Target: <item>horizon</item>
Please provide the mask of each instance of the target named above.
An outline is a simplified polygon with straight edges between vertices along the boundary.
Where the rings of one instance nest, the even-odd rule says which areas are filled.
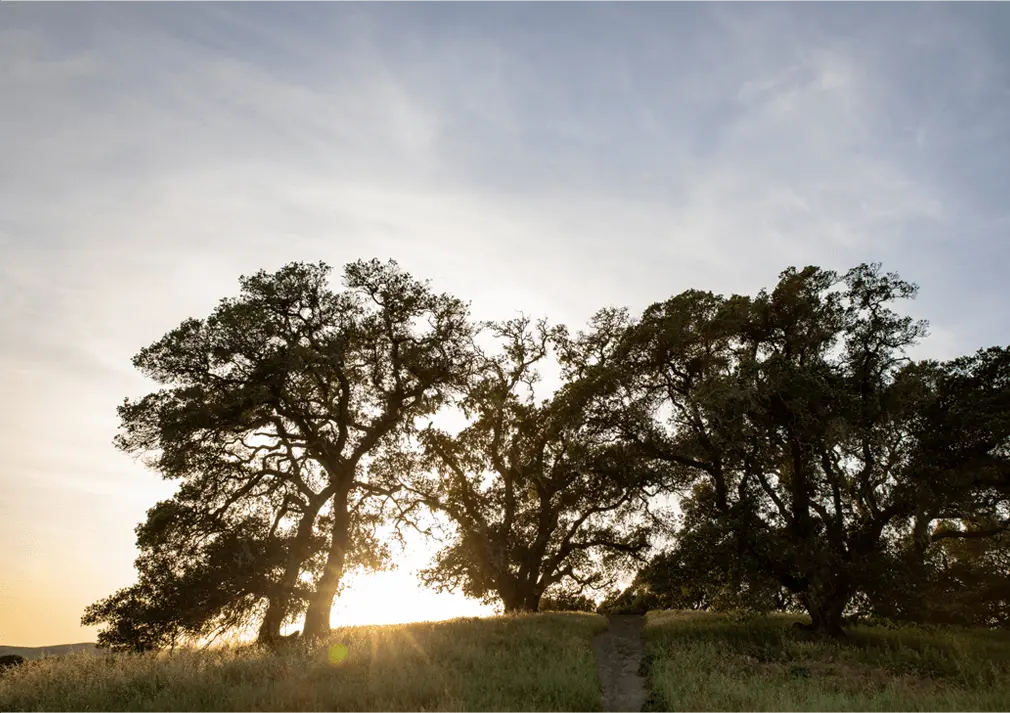
[[[601,306],[626,306],[634,313],[689,288],[753,295],[791,265],[843,270],[872,261],[921,286],[910,312],[931,324],[914,357],[945,359],[1006,342],[1010,324],[1004,266],[1010,263],[1010,210],[1004,198],[1010,167],[1010,7],[1004,4],[578,4],[73,4],[2,4],[0,8],[0,82],[9,111],[0,113],[0,395],[0,447],[7,456],[0,476],[0,644],[25,648],[93,640],[97,632],[78,623],[86,606],[135,581],[135,525],[176,487],[113,447],[117,405],[152,388],[131,365],[133,355],[188,318],[207,316],[220,299],[238,294],[238,276],[300,260],[324,260],[336,269],[358,258],[394,258],[410,273],[468,302],[476,319],[504,319],[520,311],[577,329]],[[334,627],[383,616],[388,590],[409,591],[408,616],[492,611],[460,594],[438,594],[408,582],[430,552],[423,543],[403,557],[404,569],[351,583],[332,611]]]

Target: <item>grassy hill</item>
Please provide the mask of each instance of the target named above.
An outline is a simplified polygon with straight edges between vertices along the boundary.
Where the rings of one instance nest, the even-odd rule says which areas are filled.
[[[728,711],[1010,711],[1010,633],[952,628],[860,626],[850,629],[846,642],[814,640],[790,627],[801,617],[773,616],[742,621],[726,616],[694,612],[650,612],[645,619],[646,651],[644,665],[651,694],[645,710]]]
[[[94,653],[97,651],[95,643],[77,643],[73,644],[69,644],[41,647],[22,647],[0,646],[0,656],[7,655],[18,655],[26,659],[36,659],[51,656],[63,656],[73,653]]]
[[[600,710],[601,692],[591,646],[592,637],[606,629],[606,619],[593,614],[550,614],[387,626],[351,627],[333,631],[331,646],[309,651],[294,649],[273,657],[252,646],[145,655],[71,655],[64,659],[35,661],[0,675],[0,710],[115,710],[148,711],[205,710],[540,710]]]
[[[602,697],[590,642],[607,626],[604,618],[589,614],[546,614],[334,630],[330,644],[308,651],[296,648],[273,656],[251,646],[146,655],[70,654],[65,658],[34,661],[0,674],[0,710],[486,710],[592,711],[601,709]],[[949,628],[858,626],[841,642],[814,640],[790,627],[799,617],[775,616],[749,619],[695,612],[651,612],[646,616],[644,672],[650,695],[645,710],[726,711],[961,710],[1010,711],[1010,633]]]

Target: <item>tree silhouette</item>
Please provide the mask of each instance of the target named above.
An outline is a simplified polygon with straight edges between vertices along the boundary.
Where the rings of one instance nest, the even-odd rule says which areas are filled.
[[[892,311],[889,303],[914,296],[916,288],[893,274],[882,274],[877,265],[860,265],[842,276],[813,267],[783,272],[775,291],[750,298],[689,291],[647,309],[639,323],[628,331],[622,351],[627,378],[653,413],[652,421],[625,436],[681,470],[681,488],[697,487],[686,497],[709,510],[712,520],[736,545],[731,549],[742,570],[768,573],[797,597],[812,617],[813,629],[840,635],[842,614],[857,592],[868,590],[889,565],[888,544],[894,528],[924,512],[928,521],[950,510],[963,517],[981,507],[1006,507],[1006,386],[991,384],[991,375],[965,386],[953,402],[940,407],[941,413],[970,413],[984,382],[1001,395],[991,403],[997,417],[983,439],[974,420],[953,431],[950,417],[924,418],[932,389],[904,353],[925,331],[925,325]]]
[[[120,407],[122,426],[116,445],[127,452],[147,455],[149,465],[215,505],[217,514],[269,500],[278,527],[291,532],[284,550],[286,559],[264,615],[259,637],[267,643],[276,640],[289,612],[301,572],[312,555],[313,536],[322,516],[326,518],[327,551],[306,608],[304,635],[315,638],[328,632],[331,606],[343,574],[362,494],[367,494],[368,470],[361,466],[373,450],[411,428],[415,418],[435,411],[465,370],[469,326],[465,304],[454,298],[436,294],[391,262],[355,261],[344,268],[345,290],[334,293],[327,284],[329,269],[325,264],[292,263],[273,274],[262,272],[241,279],[241,296],[222,300],[210,318],[190,319],[136,356],[134,365],[164,388]]]
[[[906,351],[925,334],[925,325],[895,311],[893,304],[915,296],[916,287],[873,263],[841,274],[814,267],[784,270],[774,290],[749,297],[689,290],[650,307],[635,321],[622,309],[604,308],[577,334],[523,317],[473,328],[465,304],[416,280],[393,263],[370,260],[345,265],[343,291],[329,288],[327,265],[298,263],[240,278],[240,296],[222,300],[208,318],[187,320],[136,356],[133,363],[160,388],[120,407],[119,446],[180,486],[138,526],[138,582],[87,608],[83,621],[108,627],[98,636],[102,645],[145,651],[259,623],[259,640],[276,644],[282,627],[304,613],[304,638],[325,636],[334,598],[349,567],[378,567],[391,557],[379,528],[392,522],[417,524],[427,511],[443,529],[442,548],[422,577],[429,585],[504,604],[506,612],[591,606],[585,590],[598,590],[644,559],[657,537],[672,532],[654,506],[657,493],[679,498],[682,513],[673,546],[653,557],[627,592],[606,602],[607,607],[804,608],[818,631],[839,635],[844,612],[856,609],[895,617],[1002,625],[1009,591],[1004,542],[1010,534],[1010,349],[992,348],[946,362],[910,360]],[[535,395],[542,369],[559,366],[561,384],[548,399]],[[454,414],[464,423],[455,431],[437,419]]]
[[[460,406],[469,423],[455,435],[432,426],[421,432],[419,452],[395,454],[380,465],[387,473],[411,475],[402,485],[429,508],[448,517],[453,527],[449,543],[437,554],[434,565],[421,574],[425,583],[444,589],[462,588],[463,593],[489,601],[499,598],[506,612],[536,611],[545,592],[552,588],[570,595],[584,587],[605,585],[609,570],[632,561],[649,547],[649,520],[644,516],[649,490],[662,479],[664,471],[621,441],[614,423],[590,416],[589,403],[607,387],[588,380],[567,382],[552,398],[537,403],[532,389],[539,378],[537,367],[547,359],[551,343],[567,341],[564,331],[523,318],[487,325],[502,348],[501,353],[489,356],[478,348],[475,372]]]

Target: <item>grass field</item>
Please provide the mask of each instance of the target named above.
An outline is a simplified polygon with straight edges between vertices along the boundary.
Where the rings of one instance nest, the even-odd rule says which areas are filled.
[[[335,630],[330,645],[271,654],[252,646],[180,651],[157,655],[91,655],[84,653],[32,661],[0,674],[0,710],[169,710],[532,710],[537,711],[600,710],[602,697],[590,642],[607,627],[605,618],[588,614],[546,614]],[[646,652],[642,667],[651,693],[644,710],[697,711],[1010,710],[1010,633],[915,627],[854,627],[845,642],[815,641],[789,628],[798,617],[775,616],[742,620],[722,615],[685,612],[649,612],[645,622]]]
[[[273,656],[251,646],[156,655],[72,655],[30,662],[0,675],[0,710],[109,710],[152,711],[213,710],[488,710],[591,711],[601,709],[601,693],[591,647],[592,637],[606,629],[606,619],[592,614],[548,614],[401,625],[335,629],[331,646],[308,651],[296,648]]]
[[[716,711],[908,711],[915,710],[1010,711],[1010,636],[1006,633],[958,629],[854,627],[844,644],[809,640],[789,628],[799,617],[773,616],[743,622],[719,615],[683,612],[649,612],[646,621],[646,652],[643,664],[650,692],[645,710]]]

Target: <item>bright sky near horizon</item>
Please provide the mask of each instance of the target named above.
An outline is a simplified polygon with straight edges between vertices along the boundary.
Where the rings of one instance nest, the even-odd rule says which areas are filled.
[[[394,258],[413,274],[470,301],[477,319],[509,317],[519,310],[577,326],[605,304],[637,309],[691,287],[749,294],[772,284],[785,266],[815,264],[840,270],[874,259],[922,287],[913,311],[933,325],[918,355],[944,358],[1007,341],[1010,251],[1010,4],[698,4],[2,3],[0,21],[0,453],[0,645],[31,646],[94,640],[95,631],[78,626],[83,607],[133,581],[134,527],[173,487],[112,447],[118,403],[151,388],[129,365],[132,355],[189,316],[206,316],[219,298],[237,293],[237,276],[299,260],[325,260],[336,268],[357,258]],[[333,624],[380,622],[377,602],[395,596],[406,618],[440,618],[482,611],[459,597],[415,591],[410,569],[354,583],[334,611]]]

